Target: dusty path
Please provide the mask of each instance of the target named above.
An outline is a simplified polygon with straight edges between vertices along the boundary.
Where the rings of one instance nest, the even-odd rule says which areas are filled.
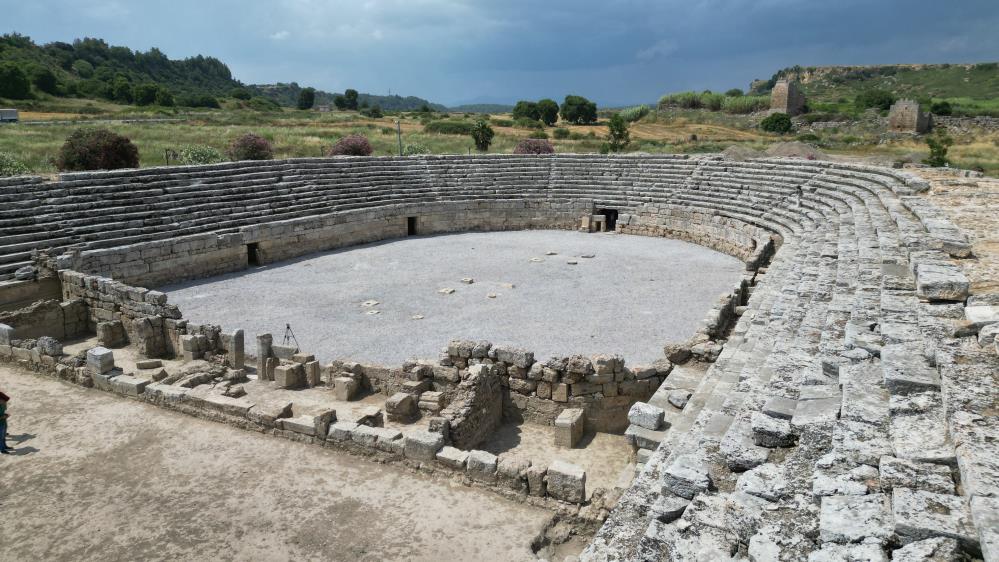
[[[0,458],[0,560],[316,560],[531,560],[529,543],[550,516],[546,511],[505,500],[486,492],[450,484],[350,456],[205,421],[1,366],[0,388],[12,396],[10,428],[17,454]]]

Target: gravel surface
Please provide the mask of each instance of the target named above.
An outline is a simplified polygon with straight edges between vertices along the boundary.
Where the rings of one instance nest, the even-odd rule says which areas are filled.
[[[255,334],[272,333],[279,344],[289,322],[301,348],[323,360],[342,358],[394,366],[411,357],[434,359],[451,339],[482,339],[532,349],[539,360],[554,355],[619,353],[632,365],[658,360],[665,342],[684,340],[694,332],[707,310],[741,278],[742,261],[697,245],[669,239],[611,234],[589,234],[565,231],[514,231],[411,237],[328,252],[212,278],[161,288],[192,322],[221,324],[225,330],[245,329],[248,353],[255,352]]]

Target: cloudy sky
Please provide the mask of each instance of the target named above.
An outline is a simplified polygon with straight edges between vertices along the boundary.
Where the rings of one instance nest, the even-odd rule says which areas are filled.
[[[247,83],[296,82],[335,92],[351,87],[367,93],[417,95],[439,103],[510,102],[523,98],[562,97],[568,93],[586,95],[604,105],[649,103],[668,91],[746,87],[753,78],[768,78],[776,69],[793,65],[859,64],[999,61],[999,0],[559,0],[457,1],[453,0],[0,0],[0,32],[16,31],[43,42],[90,36],[143,51],[155,46],[174,59],[200,54],[218,57],[229,65],[237,79]]]

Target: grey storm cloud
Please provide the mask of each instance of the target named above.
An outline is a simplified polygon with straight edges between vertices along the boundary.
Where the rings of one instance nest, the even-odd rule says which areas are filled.
[[[175,59],[198,54],[216,56],[229,64],[237,78],[247,83],[296,82],[332,91],[353,87],[366,92],[417,95],[446,104],[481,101],[504,102],[577,93],[611,105],[652,102],[668,91],[746,87],[753,78],[766,78],[781,67],[797,65],[999,61],[999,3],[994,0],[955,0],[946,4],[927,0],[686,0],[592,0],[552,1],[370,0],[366,2],[334,0],[176,0],[167,4],[146,0],[0,0],[0,12],[5,14],[0,30],[18,32],[44,42],[91,36],[143,51],[156,46]]]

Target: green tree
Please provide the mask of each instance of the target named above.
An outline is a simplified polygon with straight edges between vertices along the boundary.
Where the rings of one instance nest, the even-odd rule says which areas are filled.
[[[298,109],[303,110],[311,109],[315,105],[316,89],[309,87],[301,90],[297,102]]]
[[[344,109],[353,110],[357,110],[359,106],[358,101],[358,94],[357,90],[351,89],[347,89],[344,93],[344,97],[346,104]]]
[[[730,97],[740,97],[744,95],[743,91],[741,89],[737,88],[733,88],[725,92],[725,96]]]
[[[554,126],[558,120],[559,110],[558,104],[553,100],[545,98],[536,103],[540,114],[540,120],[548,126]]]
[[[130,103],[134,100],[133,95],[132,86],[127,77],[123,75],[118,75],[112,83],[110,93],[113,100],[122,103]]]
[[[30,97],[30,83],[27,75],[20,66],[12,63],[0,63],[0,97],[15,99],[25,99]]]
[[[240,87],[234,88],[230,91],[230,96],[235,99],[246,101],[251,100],[252,96],[251,92],[245,88]]]
[[[133,97],[134,101],[137,105],[144,106],[151,105],[156,102],[157,95],[160,87],[154,83],[144,83],[135,86],[133,90]]]
[[[170,91],[163,87],[159,87],[156,94],[156,104],[165,107],[173,107],[175,104],[174,96]]]
[[[782,134],[790,132],[792,128],[792,122],[789,116],[785,113],[773,113],[762,120],[759,126],[764,131]]]
[[[570,123],[581,124],[591,124],[597,121],[597,105],[583,97],[575,95],[567,95],[563,103],[560,108],[560,113],[563,120]]]
[[[609,131],[607,145],[609,152],[619,152],[625,149],[630,143],[629,124],[620,114],[616,113],[609,119],[608,126]]]
[[[334,106],[339,110],[342,111],[347,109],[347,101],[345,96],[338,94],[334,96],[333,101]]]
[[[949,147],[953,144],[953,139],[948,136],[940,130],[934,135],[926,136],[926,143],[930,150],[930,155],[923,163],[933,167],[943,167],[949,165],[950,162],[947,156]]]
[[[87,79],[92,77],[94,73],[94,68],[91,63],[82,59],[80,59],[73,62],[72,67],[73,71],[82,78]]]
[[[54,94],[57,92],[58,82],[56,75],[50,68],[40,65],[33,65],[29,71],[31,81],[38,90],[50,94]]]
[[[488,151],[493,139],[495,132],[485,119],[479,119],[472,125],[471,135],[475,143],[477,150],[484,152]]]
[[[540,120],[541,116],[537,103],[523,100],[516,103],[512,112],[512,116],[515,120],[517,119]]]

